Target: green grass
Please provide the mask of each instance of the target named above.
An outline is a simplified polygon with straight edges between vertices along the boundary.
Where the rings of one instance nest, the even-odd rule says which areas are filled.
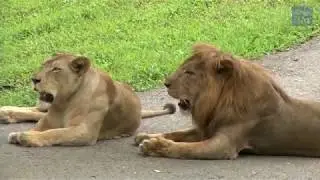
[[[113,78],[130,84],[138,91],[145,90],[159,86],[167,74],[173,72],[189,53],[190,48],[195,42],[202,41],[214,44],[222,49],[247,58],[255,58],[278,49],[283,49],[297,43],[303,42],[320,29],[320,3],[315,0],[303,1],[307,5],[314,8],[314,21],[312,26],[295,27],[291,23],[291,7],[302,2],[297,0],[249,0],[245,1],[225,0],[109,0],[102,1],[94,0],[89,1],[73,0],[43,0],[41,4],[36,0],[6,0],[0,2],[0,105],[30,105],[34,104],[35,93],[30,89],[30,76],[43,60],[57,51],[69,52],[86,55],[92,59],[94,65],[110,73]]]

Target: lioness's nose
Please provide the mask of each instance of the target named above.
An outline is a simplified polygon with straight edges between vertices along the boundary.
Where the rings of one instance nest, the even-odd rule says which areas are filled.
[[[31,78],[32,82],[35,84],[40,83],[41,79],[35,78]]]

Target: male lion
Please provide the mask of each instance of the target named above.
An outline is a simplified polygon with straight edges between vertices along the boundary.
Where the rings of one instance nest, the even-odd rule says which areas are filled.
[[[236,58],[208,44],[198,44],[193,47],[193,55],[186,60],[171,76],[166,79],[165,85],[168,89],[168,94],[174,98],[179,99],[179,109],[190,110],[195,127],[190,129],[167,133],[151,134],[141,133],[136,136],[135,141],[140,147],[140,151],[146,155],[193,159],[237,159],[239,151],[263,155],[287,155],[320,157],[320,145],[318,136],[320,129],[320,103],[316,102],[300,100],[289,96],[283,91],[271,77],[271,75],[258,64]]]
[[[35,147],[55,145],[93,145],[99,140],[124,137],[133,135],[141,123],[139,119],[149,117],[175,113],[175,106],[172,104],[165,104],[164,110],[152,111],[141,111],[140,99],[129,86],[112,80],[109,75],[91,67],[89,59],[82,56],[76,56],[69,54],[58,54],[46,61],[42,66],[42,70],[34,75],[32,79],[35,90],[39,92],[40,102],[39,107],[2,107],[0,110],[0,119],[5,119],[9,122],[21,122],[27,120],[31,120],[38,121],[36,125],[32,130],[24,132],[14,132],[9,134],[8,141],[11,143]]]

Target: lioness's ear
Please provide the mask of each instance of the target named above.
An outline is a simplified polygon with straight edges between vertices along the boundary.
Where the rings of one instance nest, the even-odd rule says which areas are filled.
[[[82,74],[86,73],[90,67],[90,61],[87,57],[81,56],[80,57],[76,57],[75,60],[74,58],[70,64],[70,68],[75,72],[81,75]]]

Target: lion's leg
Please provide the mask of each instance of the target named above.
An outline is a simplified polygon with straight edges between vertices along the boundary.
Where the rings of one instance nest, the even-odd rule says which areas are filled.
[[[143,140],[158,137],[163,137],[163,138],[177,142],[193,142],[200,141],[202,137],[202,136],[197,129],[193,128],[188,128],[190,129],[186,129],[168,133],[156,133],[154,134],[140,133],[136,135],[135,140],[134,140],[136,145],[139,145]]]
[[[89,129],[84,126],[85,125],[82,125],[78,126],[70,127],[68,128],[64,128],[52,129],[40,132],[39,131],[35,131],[19,132],[10,133],[8,139],[9,143],[15,144],[19,144],[25,146],[29,146],[38,147],[56,145],[88,145],[95,144],[97,139],[97,136],[96,136],[87,130]]]
[[[227,136],[222,134],[214,136],[213,138],[198,142],[176,142],[166,139],[162,137],[158,137],[144,140],[140,145],[140,150],[144,155],[155,156],[159,156],[175,158],[188,159],[235,159],[238,155],[237,149]]]
[[[46,113],[40,112],[37,107],[24,107],[6,106],[2,106],[4,107],[0,107],[0,122],[3,123],[18,123],[27,121],[31,121],[35,122],[39,121],[42,117],[44,117]]]

